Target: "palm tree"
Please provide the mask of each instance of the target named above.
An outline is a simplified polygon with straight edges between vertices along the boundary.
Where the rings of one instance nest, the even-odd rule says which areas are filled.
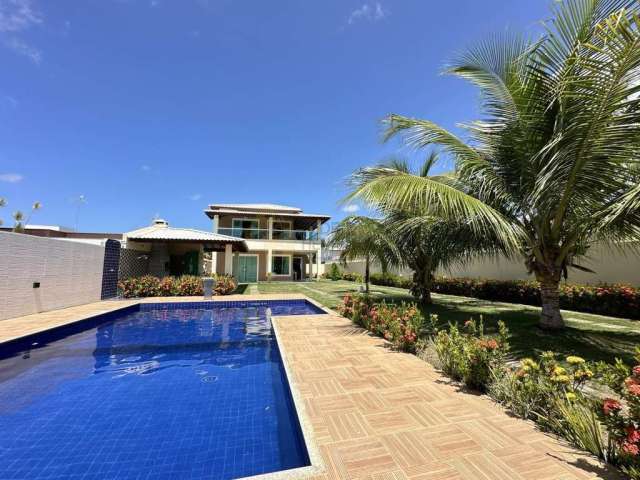
[[[365,276],[364,276],[366,292],[369,293],[370,277],[370,266],[372,261],[379,262],[384,273],[389,265],[397,263],[398,256],[393,242],[389,237],[382,222],[376,219],[363,216],[348,216],[341,221],[332,232],[329,244],[335,248],[341,249],[340,259],[344,264],[348,261],[365,259]]]
[[[350,198],[359,198],[384,210],[411,208],[420,205],[442,219],[464,219],[478,235],[492,235],[523,256],[526,267],[540,283],[542,308],[540,327],[561,329],[564,324],[559,308],[559,283],[567,272],[595,241],[611,245],[640,236],[640,36],[639,3],[631,0],[567,0],[553,7],[554,18],[545,24],[546,32],[541,39],[533,43],[518,37],[497,37],[481,43],[458,58],[446,71],[469,81],[480,88],[484,118],[465,126],[466,140],[429,121],[397,115],[387,117],[385,139],[400,135],[408,145],[418,148],[436,145],[455,159],[456,177],[426,177],[394,172],[384,176],[377,166],[354,173],[356,186]]]
[[[499,240],[490,235],[478,236],[466,222],[456,219],[445,219],[432,215],[428,210],[416,208],[409,210],[389,209],[384,218],[384,223],[388,236],[395,245],[398,258],[398,266],[407,267],[413,271],[411,293],[422,304],[432,304],[431,291],[436,272],[440,269],[446,269],[455,264],[463,264],[475,257],[508,253]],[[439,158],[438,151],[432,150],[419,168],[413,170],[405,159],[394,158],[378,167],[375,171],[382,176],[407,174],[427,178]]]

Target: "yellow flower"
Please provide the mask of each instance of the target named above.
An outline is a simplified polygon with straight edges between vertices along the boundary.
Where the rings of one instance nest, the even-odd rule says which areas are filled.
[[[587,369],[579,369],[581,370],[577,370],[574,374],[575,379],[588,379],[593,377],[593,373],[591,370]]]
[[[527,371],[531,370],[535,370],[534,371],[539,369],[539,365],[533,359],[529,358],[526,358],[521,360],[521,364]]]
[[[557,376],[561,376],[566,374],[566,370],[562,367],[558,366],[556,366],[553,371],[553,375]]]
[[[575,356],[568,356],[566,359],[567,363],[568,363],[571,365],[577,365],[585,363],[585,359],[581,358],[583,357]]]
[[[576,394],[571,392],[567,392],[566,395],[566,399],[571,402],[578,400]]]
[[[568,384],[571,380],[569,376],[567,375],[557,375],[552,377],[551,376],[551,381],[555,383],[566,384]]]

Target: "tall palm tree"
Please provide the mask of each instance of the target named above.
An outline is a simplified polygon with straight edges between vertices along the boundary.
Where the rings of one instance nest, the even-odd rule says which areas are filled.
[[[422,206],[438,217],[465,219],[477,234],[492,234],[523,256],[526,267],[540,281],[542,309],[540,327],[561,329],[564,324],[559,308],[559,281],[595,241],[611,245],[640,236],[640,36],[639,3],[634,0],[566,0],[553,6],[554,18],[545,24],[545,36],[533,43],[519,37],[494,37],[461,55],[446,71],[474,83],[480,90],[485,118],[464,126],[468,136],[465,140],[430,121],[390,114],[385,139],[400,135],[408,145],[419,148],[436,144],[456,161],[456,177],[425,177],[381,171],[377,166],[354,173],[356,186],[351,196],[388,210]]]
[[[369,293],[370,277],[370,268],[372,260],[378,262],[382,267],[383,272],[387,270],[387,267],[398,262],[398,257],[395,246],[389,237],[384,225],[380,220],[363,216],[348,216],[340,222],[332,232],[329,244],[334,247],[341,249],[340,259],[344,264],[348,261],[365,259],[365,276],[364,276],[366,292]]]

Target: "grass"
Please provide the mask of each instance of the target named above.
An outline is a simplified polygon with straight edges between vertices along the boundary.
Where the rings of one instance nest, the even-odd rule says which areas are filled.
[[[438,315],[442,327],[451,322],[463,322],[472,317],[477,319],[482,317],[488,332],[495,331],[498,320],[504,320],[511,333],[511,350],[516,357],[533,356],[543,351],[550,350],[566,355],[572,354],[579,355],[589,360],[603,360],[611,362],[617,357],[632,364],[635,345],[640,345],[640,321],[631,320],[567,311],[562,312],[568,328],[560,332],[546,332],[537,328],[540,308],[522,305],[493,302],[471,298],[446,295],[433,295],[434,304],[424,309],[426,315],[433,313]],[[344,281],[322,280],[318,282],[298,283],[284,282],[259,283],[257,286],[260,293],[301,293],[317,301],[330,308],[335,308],[345,294],[357,292],[360,284]],[[407,290],[391,287],[371,286],[371,294],[378,299],[392,302],[413,301]]]

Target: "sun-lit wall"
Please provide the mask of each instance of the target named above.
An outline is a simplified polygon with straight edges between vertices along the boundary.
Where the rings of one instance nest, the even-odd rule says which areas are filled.
[[[104,246],[52,238],[46,238],[14,233],[0,232],[0,320],[39,312],[99,301],[101,297],[105,249]],[[34,283],[39,283],[39,287],[34,289]]]

